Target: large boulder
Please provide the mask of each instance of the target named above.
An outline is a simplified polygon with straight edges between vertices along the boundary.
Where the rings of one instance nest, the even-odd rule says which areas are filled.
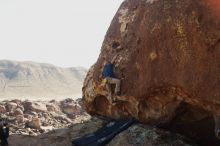
[[[101,52],[97,61],[90,69],[84,82],[83,91],[83,100],[86,110],[91,114],[98,114],[114,118],[129,117],[134,117],[142,122],[158,124],[166,123],[175,117],[178,110],[184,104],[191,105],[188,107],[196,107],[216,116],[220,116],[220,62],[219,58],[220,54],[220,20],[215,13],[217,10],[213,8],[213,0],[127,0],[123,2],[114,18],[106,35],[102,47]],[[116,77],[122,80],[120,95],[115,97],[120,101],[112,105],[107,99],[108,93],[106,88],[101,85],[102,78],[100,77],[105,60],[110,60],[117,55],[114,66],[115,68],[114,72]],[[204,115],[200,117],[194,118],[199,121]]]

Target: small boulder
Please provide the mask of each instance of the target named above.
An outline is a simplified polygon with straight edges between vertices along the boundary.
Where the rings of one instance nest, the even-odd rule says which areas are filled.
[[[48,112],[57,112],[59,110],[58,107],[51,103],[48,103],[46,106]]]
[[[41,130],[44,132],[48,132],[53,130],[53,126],[41,126]]]
[[[10,102],[15,103],[18,105],[19,105],[23,102],[22,101],[18,99],[13,99],[15,100],[11,100]]]
[[[17,115],[16,117],[16,121],[19,123],[24,123],[24,116],[22,115]]]
[[[69,104],[67,104],[63,105],[62,109],[65,114],[72,115],[80,115],[81,113],[81,109],[78,105],[71,103]]]
[[[38,102],[33,102],[28,101],[24,102],[24,107],[25,111],[29,111],[42,112],[46,112],[47,110],[47,108],[45,104]]]
[[[31,121],[33,116],[29,114],[24,114],[24,118],[25,118],[29,121]]]
[[[28,124],[29,127],[32,128],[37,129],[41,129],[41,122],[39,118],[37,117],[33,117],[32,119]]]
[[[67,117],[64,115],[58,115],[54,117],[56,120],[65,121],[69,123],[72,123],[72,120],[71,120]]]
[[[17,108],[17,104],[12,102],[8,102],[6,105],[6,107],[7,111],[11,112],[15,110]]]
[[[14,112],[15,117],[16,116],[19,115],[23,115],[23,111],[19,108],[17,108]]]
[[[0,105],[0,113],[5,113],[6,111],[6,109],[4,105]]]
[[[19,104],[17,108],[22,109],[20,110],[24,111],[24,107],[20,105]]]

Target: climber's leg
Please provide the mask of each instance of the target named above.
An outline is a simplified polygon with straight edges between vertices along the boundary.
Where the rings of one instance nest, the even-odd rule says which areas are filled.
[[[107,98],[110,103],[112,103],[112,91],[111,87],[110,78],[105,78],[107,79],[106,88],[108,92]]]
[[[115,88],[114,92],[117,96],[119,94],[120,90],[121,83],[120,79],[114,78],[109,78],[109,83],[111,84],[115,84]]]

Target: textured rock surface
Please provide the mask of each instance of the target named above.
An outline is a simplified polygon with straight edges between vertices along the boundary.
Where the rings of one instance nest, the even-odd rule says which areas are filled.
[[[179,135],[173,134],[172,134],[169,132],[146,126],[142,125],[136,125],[129,128],[129,129],[121,133],[115,138],[113,139],[109,145],[110,146],[164,146],[189,146],[193,145],[186,142],[186,141],[190,141],[189,140]]]
[[[207,0],[207,1],[212,8],[211,10],[216,17],[218,17],[219,21],[220,19],[220,1],[218,0]]]
[[[76,124],[64,129],[60,129],[49,132],[35,137],[31,136],[11,135],[9,138],[9,142],[10,146],[30,146],[34,145],[39,146],[71,146],[71,140],[85,135],[86,134],[91,133],[95,131],[102,126],[105,122],[101,120],[96,119],[92,119],[91,121],[86,122],[82,124]],[[192,145],[187,143],[185,138],[179,135],[172,134],[168,132],[145,126],[139,124],[131,127],[114,138],[107,146],[190,146]]]
[[[104,40],[100,55],[95,65],[91,67],[84,82],[83,93],[84,104],[88,112],[92,114],[98,114],[108,116],[115,118],[127,116],[136,118],[143,122],[162,123],[168,122],[175,116],[178,109],[184,103],[193,107],[197,107],[216,115],[220,115],[220,63],[219,59],[220,53],[220,21],[213,12],[212,4],[205,0],[126,0],[122,4],[114,18]],[[101,86],[101,80],[100,76],[104,60],[113,58],[117,54],[115,66],[115,75],[122,80],[121,93],[117,98],[123,101],[113,105],[108,102],[107,97],[107,90]],[[204,117],[204,115],[195,117],[196,121]]]

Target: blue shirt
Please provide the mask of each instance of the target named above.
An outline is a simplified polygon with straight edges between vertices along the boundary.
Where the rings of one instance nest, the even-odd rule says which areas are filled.
[[[102,75],[104,78],[109,77],[114,77],[113,72],[113,64],[109,63],[105,65],[102,72]]]

